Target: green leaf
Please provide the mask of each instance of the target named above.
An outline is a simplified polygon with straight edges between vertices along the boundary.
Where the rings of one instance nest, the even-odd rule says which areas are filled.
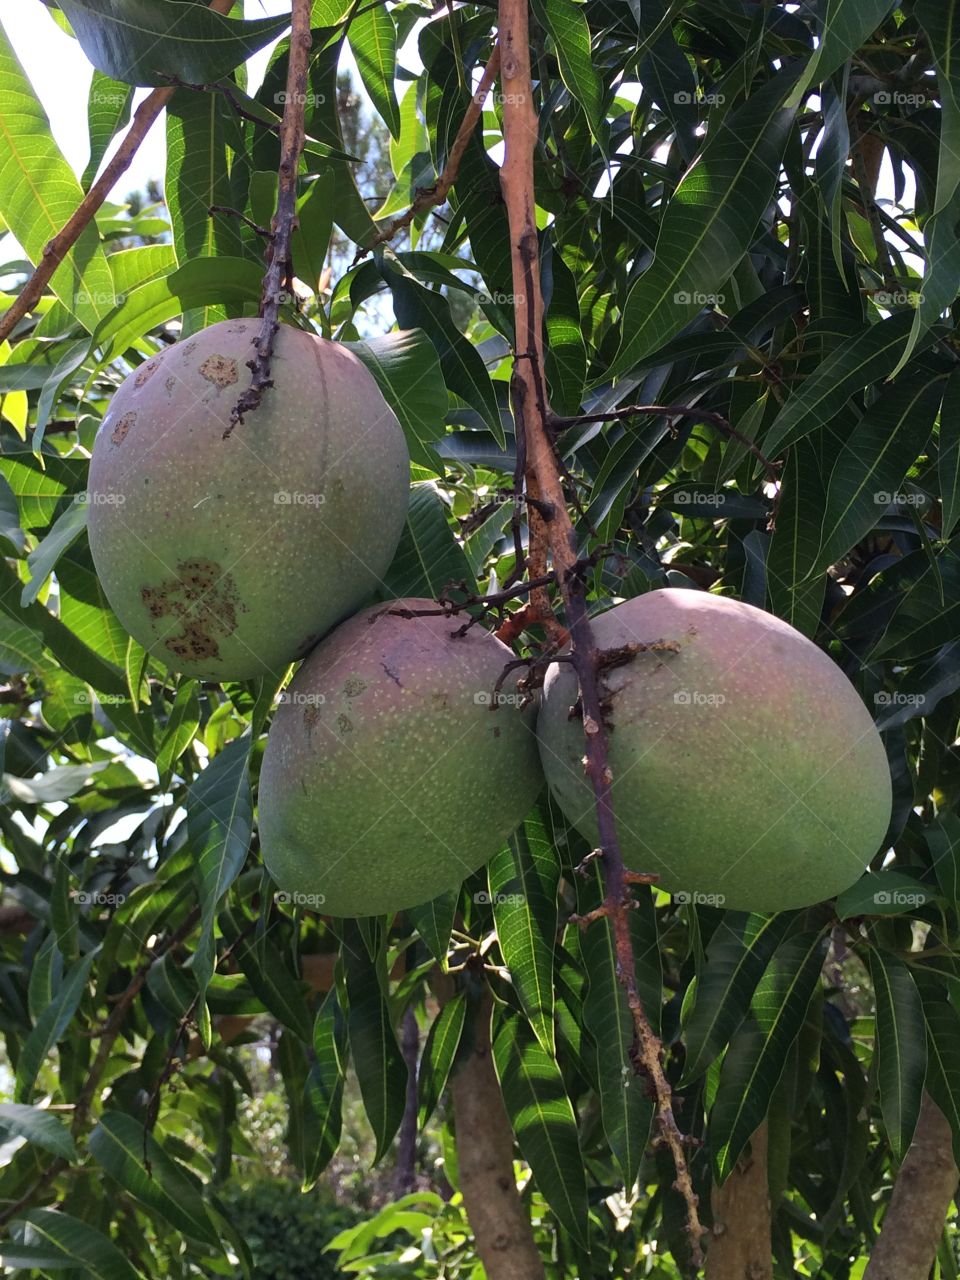
[[[201,910],[200,934],[192,960],[202,998],[214,969],[214,922],[220,901],[243,867],[252,835],[252,799],[249,778],[250,739],[245,735],[230,743],[212,759],[191,786],[186,799],[188,835],[195,854]]]
[[[431,1026],[419,1063],[418,1078],[419,1128],[423,1130],[432,1115],[442,1095],[461,1040],[466,1014],[466,995],[462,990],[443,1005]]]
[[[157,765],[161,778],[166,778],[171,774],[173,767],[192,742],[200,723],[199,685],[197,681],[184,678],[178,688],[157,753]]]
[[[24,1245],[48,1248],[52,1257],[59,1255],[65,1267],[78,1268],[82,1274],[97,1280],[136,1280],[139,1274],[115,1244],[93,1226],[57,1208],[35,1208],[26,1212],[20,1220],[25,1224]]]
[[[769,916],[732,912],[724,913],[723,924],[716,929],[708,945],[705,962],[698,975],[695,1002],[684,1029],[686,1052],[682,1083],[686,1084],[702,1075],[716,1059],[748,1012],[756,987],[776,949],[784,938],[795,913],[785,912]]]
[[[499,947],[522,1008],[545,1052],[555,1055],[553,1011],[553,960],[558,918],[558,894],[560,866],[549,835],[539,814],[533,813],[488,864],[489,892]]]
[[[129,122],[133,93],[132,86],[115,80],[94,68],[88,98],[88,128],[90,147],[90,156],[81,178],[81,185],[86,192],[92,186],[99,168],[116,133]]]
[[[259,296],[262,269],[252,259],[230,258],[199,258],[162,277],[150,281],[131,291],[115,309],[106,316],[94,335],[94,343],[105,351],[104,362],[108,363],[119,357],[146,332],[169,321],[188,309],[221,303],[256,303]]]
[[[0,28],[0,216],[34,264],[40,263],[44,247],[63,227],[83,198],[83,190],[52,138],[48,120],[4,32]],[[91,333],[114,304],[113,280],[94,225],[87,226],[51,278],[51,289],[71,314]]]
[[[918,576],[914,576],[915,565],[908,566],[912,580],[898,581],[898,591],[893,601],[895,608],[885,630],[872,651],[871,657],[895,658],[899,661],[912,661],[954,640],[960,632],[960,563],[956,546],[950,544],[931,562],[920,555],[918,563],[924,565]]]
[[[583,335],[575,276],[554,247],[544,261],[544,283],[545,289],[549,278],[550,296],[544,320],[546,339],[545,362],[546,372],[551,388],[551,403],[558,414],[576,414],[580,409],[587,373],[587,353]]]
[[[586,1246],[588,1213],[585,1173],[574,1112],[564,1087],[562,1075],[554,1057],[544,1052],[525,1019],[505,1011],[499,1017],[494,1031],[493,1058],[506,1109],[522,1155],[530,1166],[538,1188],[565,1229],[582,1245]]]
[[[948,538],[960,519],[960,370],[950,375],[944,392],[939,422],[938,441],[939,445],[937,462],[942,506],[942,536]]]
[[[884,389],[854,429],[838,456],[827,487],[822,542],[810,574],[821,572],[837,561],[876,525],[891,501],[896,500],[903,478],[928,441],[943,391],[943,382],[922,369],[912,376],[903,375],[889,390]]]
[[[870,972],[875,992],[877,1073],[883,1119],[891,1149],[898,1161],[903,1159],[912,1139],[919,1114],[927,1066],[926,1037],[922,1001],[909,967],[893,954],[872,949],[870,953]]]
[[[605,152],[608,134],[603,108],[604,94],[603,83],[593,61],[590,30],[583,5],[571,0],[533,0],[533,8],[538,20],[551,35],[555,43],[561,79],[582,107],[594,136]]]
[[[653,1108],[645,1078],[637,1072],[633,1056],[636,1029],[620,976],[615,940],[609,919],[594,921],[581,936],[580,946],[586,982],[582,1011],[583,1025],[592,1042],[603,1129],[620,1169],[626,1186],[634,1186],[647,1144]],[[662,978],[657,924],[651,892],[639,888],[632,893],[637,907],[630,914],[630,931],[636,965],[637,990],[652,1028],[659,1029],[662,997]],[[582,915],[602,902],[604,887],[599,869],[594,863],[583,885],[578,884],[578,910]],[[584,1053],[590,1053],[590,1046],[585,1042]]]
[[[751,1016],[738,1030],[723,1061],[717,1093],[709,1118],[710,1145],[717,1182],[722,1183],[734,1168],[750,1138],[764,1118],[791,1047],[803,1026],[808,1004],[818,984],[825,948],[822,933],[816,932],[791,937],[779,946],[751,1000]]]
[[[15,1100],[21,1103],[28,1102],[41,1068],[48,1055],[63,1036],[77,1009],[84,993],[92,964],[97,952],[91,951],[75,964],[63,980],[50,1003],[43,1010],[23,1045],[17,1062]]]
[[[393,14],[384,5],[364,6],[354,14],[349,26],[349,40],[362,81],[377,111],[386,124],[393,139],[399,139],[401,130],[400,113],[394,83],[396,72],[397,32]]]
[[[899,312],[870,326],[832,348],[826,357],[789,397],[772,424],[762,443],[763,450],[767,457],[776,458],[785,447],[832,420],[854,393],[890,374],[905,347],[912,319],[912,312]]]
[[[89,1153],[101,1168],[148,1209],[191,1238],[216,1248],[220,1245],[219,1235],[207,1213],[198,1182],[167,1154],[155,1138],[132,1116],[112,1110],[103,1116],[88,1140]]]
[[[363,362],[377,381],[384,396],[403,427],[412,462],[436,471],[440,469],[439,461],[429,443],[444,437],[447,396],[436,349],[422,330],[416,329],[390,333],[364,341],[344,343]]]
[[[849,58],[881,24],[894,5],[894,0],[828,0],[820,40],[815,53],[809,60],[790,100],[791,104],[798,103],[811,84],[823,82]]]
[[[703,295],[718,294],[753,241],[761,217],[772,196],[786,140],[795,114],[781,104],[792,83],[792,72],[785,70],[711,128],[703,153],[683,177],[664,213],[653,262],[628,294],[623,309],[621,348],[605,376],[623,374],[674,336],[703,308]]]
[[[307,986],[293,971],[288,955],[274,946],[266,935],[253,940],[226,908],[220,915],[221,930],[233,948],[233,953],[250,987],[266,1009],[305,1043],[309,1043],[312,1032],[311,1014],[307,1004]]]
[[[435,599],[446,586],[467,582],[469,591],[475,589],[474,576],[462,548],[456,539],[446,517],[445,506],[432,485],[422,484],[411,488],[408,512],[398,550],[384,580],[382,594],[384,598],[422,597]]]
[[[24,587],[21,596],[21,606],[27,606],[35,601],[61,556],[76,540],[86,527],[88,510],[87,503],[76,497],[73,502],[61,515],[54,524],[47,535],[28,556],[27,563],[31,578]]]
[[[313,1033],[314,1060],[305,1084],[305,1100],[308,1118],[305,1127],[305,1146],[304,1189],[312,1186],[331,1160],[339,1143],[341,1128],[341,1111],[347,1052],[346,1024],[335,987],[327,992],[318,1010]]]
[[[77,1159],[77,1152],[69,1128],[59,1116],[43,1108],[15,1103],[0,1103],[0,1130],[8,1137],[14,1136],[23,1138],[35,1146],[72,1163]]]
[[[355,920],[344,921],[341,952],[348,996],[348,1023],[351,1052],[366,1113],[376,1137],[375,1164],[387,1152],[403,1118],[408,1070],[400,1050],[390,1016],[390,1006],[387,998],[385,965],[382,954],[376,962],[371,959],[360,929]]]
[[[945,900],[956,907],[960,900],[960,817],[949,811],[941,811],[937,819],[927,827],[924,833],[940,889]]]
[[[4,475],[0,474],[0,537],[6,540],[14,552],[19,556],[24,551],[26,544],[26,538],[23,530],[20,525],[20,515],[16,497],[8,481]]]
[[[936,897],[936,891],[913,877],[892,868],[885,868],[878,872],[868,872],[853,885],[838,896],[836,903],[837,916],[841,920],[864,915],[894,915],[914,910]]]
[[[4,615],[0,615],[0,674],[9,676],[38,670],[43,663],[43,646],[39,634],[29,628],[15,623]]]
[[[132,85],[165,86],[173,77],[189,84],[207,84],[221,78],[290,26],[289,15],[247,21],[225,17],[204,5],[186,0],[62,0],[60,6],[69,19],[80,46],[91,63],[107,76]]]
[[[179,1019],[197,1004],[198,998],[196,983],[191,973],[181,963],[166,953],[152,965],[147,977],[147,986],[160,1004],[173,1018]]]
[[[200,258],[243,257],[243,248],[238,219],[209,212],[212,206],[231,207],[232,197],[222,116],[223,95],[182,90],[173,96],[167,110],[167,160],[164,191],[170,214],[177,260],[181,266]],[[191,310],[185,318],[182,338],[227,317],[227,309],[221,304]]]
[[[400,329],[423,329],[438,354],[441,372],[447,389],[477,411],[494,434],[501,448],[506,442],[494,388],[482,358],[476,348],[459,330],[453,321],[448,300],[440,293],[422,286],[394,262],[384,260],[381,269],[392,294],[396,318]]]
[[[460,896],[460,889],[448,891],[421,905],[406,909],[406,915],[435,960],[445,968],[446,957]]]
[[[922,1006],[927,1030],[928,1070],[926,1088],[949,1122],[953,1136],[954,1160],[960,1165],[960,1013],[945,999],[936,999],[924,989]]]

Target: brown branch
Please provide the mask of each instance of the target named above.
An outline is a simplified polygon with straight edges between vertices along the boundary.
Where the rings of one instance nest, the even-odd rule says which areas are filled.
[[[468,1058],[452,1073],[450,1084],[457,1138],[459,1186],[476,1243],[477,1252],[490,1280],[544,1280],[545,1271],[533,1236],[529,1214],[516,1186],[513,1161],[514,1138],[493,1065],[490,1038],[491,1000],[486,994],[473,1019],[473,1043]]]
[[[242,393],[232,411],[222,438],[228,438],[237,424],[243,422],[245,413],[255,410],[261,403],[264,391],[272,386],[271,362],[275,337],[279,327],[279,310],[284,297],[284,289],[292,280],[291,244],[293,231],[298,226],[297,207],[297,182],[300,158],[305,139],[305,109],[311,40],[311,0],[293,0],[286,94],[280,132],[280,156],[277,205],[271,224],[271,235],[267,251],[267,269],[264,275],[258,312],[261,322],[255,345],[255,355],[247,364],[253,373],[250,386]]]
[[[768,1181],[768,1128],[765,1120],[751,1137],[749,1152],[743,1154],[722,1186],[714,1188],[712,1196],[713,1224],[706,1262],[706,1280],[773,1280],[771,1234],[771,1211]]]
[[[129,167],[152,125],[175,92],[173,87],[155,88],[138,107],[130,127],[108,165],[61,230],[44,247],[41,260],[9,308],[0,318],[0,342],[6,339],[20,320],[39,302],[48,283],[84,230],[89,224],[117,182]],[[228,14],[234,0],[212,0],[209,7],[220,13]]]
[[[656,1123],[662,1140],[671,1150],[676,1170],[676,1186],[685,1200],[693,1265],[702,1266],[702,1228],[681,1134],[673,1114],[671,1090],[661,1063],[662,1048],[639,998],[628,914],[629,890],[611,803],[612,780],[597,663],[598,654],[587,612],[583,577],[577,570],[576,535],[567,510],[549,424],[542,345],[543,305],[539,277],[539,244],[535,217],[533,158],[537,141],[537,120],[532,101],[527,0],[500,0],[499,11],[505,152],[500,180],[509,218],[516,326],[516,353],[511,388],[517,437],[525,442],[528,470],[536,478],[539,498],[553,505],[553,517],[547,524],[550,549],[564,602],[571,638],[571,657],[578,675],[585,733],[585,765],[594,793],[605,883],[605,898],[615,939],[619,980],[623,985],[635,1028],[635,1066],[646,1073],[654,1091]]]
[[[774,482],[779,478],[776,466],[759,449],[755,443],[734,427],[724,415],[694,406],[672,405],[632,405],[599,413],[567,416],[548,415],[548,425],[551,430],[559,432],[574,426],[625,419],[636,416],[688,417],[697,419],[713,425],[747,448],[763,465],[770,480]]]
[[[354,267],[377,245],[388,241],[411,225],[418,214],[443,203],[457,177],[461,160],[481,114],[484,100],[492,87],[499,69],[500,55],[499,44],[495,44],[476,90],[472,96],[440,176],[433,186],[418,190],[410,207],[404,214],[388,223],[377,232],[370,245],[358,247],[353,263]]]
[[[958,1170],[953,1157],[950,1126],[943,1113],[928,1095],[924,1095],[917,1127],[898,1174],[879,1238],[873,1247],[863,1280],[926,1280],[935,1259],[949,1207],[957,1188]]]

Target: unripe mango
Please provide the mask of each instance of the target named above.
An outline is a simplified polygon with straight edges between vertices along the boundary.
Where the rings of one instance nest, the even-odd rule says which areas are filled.
[[[695,590],[664,588],[624,602],[593,620],[595,640],[601,650],[634,643],[652,647],[602,676],[611,693],[609,746],[613,806],[623,858],[629,869],[659,874],[659,885],[681,901],[704,901],[728,908],[769,912],[812,904],[834,896],[857,880],[879,849],[891,812],[891,783],[884,749],[871,717],[851,684],[827,654],[781,619],[744,603]],[[570,665],[554,665],[546,678],[538,726],[542,763],[552,792],[567,818],[590,840],[597,841],[592,790],[584,773],[584,724],[576,711],[577,687]]]
[[[497,699],[492,691],[513,653],[494,636],[476,625],[463,636],[454,636],[462,619],[402,614],[439,608],[430,600],[410,599],[373,607],[342,624],[310,654],[283,695],[269,732],[259,787],[259,828],[264,864],[283,893],[324,913],[349,917],[390,913],[425,902],[457,885],[498,851],[535,802],[543,781],[537,754],[534,707],[521,707],[514,676]]]
[[[274,385],[227,435],[231,411],[249,383],[257,319],[222,321],[153,357],[129,376],[115,394],[94,443],[89,476],[89,538],[95,565],[110,605],[131,635],[172,669],[209,679],[240,679],[261,675],[275,676],[372,594],[393,557],[403,526],[408,494],[408,455],[402,431],[371,374],[346,347],[285,325],[277,331],[271,368]]]

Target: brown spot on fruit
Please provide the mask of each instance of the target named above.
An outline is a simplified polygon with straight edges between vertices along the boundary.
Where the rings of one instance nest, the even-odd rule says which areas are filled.
[[[153,375],[159,366],[159,361],[155,359],[149,361],[140,368],[137,372],[134,379],[136,388],[141,388]]]
[[[365,681],[357,677],[350,677],[343,683],[343,691],[348,698],[356,697],[366,689],[367,685]]]
[[[240,599],[235,581],[231,574],[222,572],[218,562],[200,559],[179,562],[175,575],[154,586],[143,586],[139,594],[152,620],[159,621],[168,618],[179,624],[179,631],[163,638],[163,645],[178,659],[194,661],[219,657],[219,641],[235,632],[238,612],[246,612],[246,607]]]
[[[164,386],[168,396],[172,396],[173,393],[176,387],[177,380],[175,376],[171,375],[165,379]]]
[[[219,354],[211,354],[199,367],[200,375],[220,389],[238,382],[237,362],[233,359]]]
[[[319,705],[311,705],[305,708],[303,718],[308,734],[311,734],[316,725],[319,720],[321,712]]]
[[[353,728],[353,724],[349,717],[341,713],[337,718],[337,725],[341,732],[345,734],[351,732]]]
[[[111,435],[111,442],[118,447],[125,439],[129,431],[136,421],[136,413],[130,412],[123,415],[118,421]]]

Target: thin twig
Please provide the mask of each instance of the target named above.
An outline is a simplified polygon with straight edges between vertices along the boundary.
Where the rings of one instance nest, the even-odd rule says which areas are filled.
[[[266,239],[273,239],[273,232],[260,226],[241,211],[228,206],[218,205],[212,205],[208,207],[208,212],[211,216],[217,213],[234,217],[240,220],[258,235]]]
[[[694,418],[715,426],[748,449],[763,465],[770,480],[776,482],[779,477],[776,465],[763,454],[755,443],[733,426],[725,415],[693,406],[671,405],[633,405],[601,412],[566,416],[549,414],[547,424],[550,430],[558,432],[577,426],[593,423],[622,420],[637,416],[660,416],[670,418]]]
[[[39,302],[48,283],[84,230],[90,223],[116,184],[129,167],[152,125],[175,92],[173,87],[155,88],[138,107],[130,127],[108,165],[64,226],[44,247],[41,260],[8,309],[0,317],[0,342],[8,338],[15,327]],[[233,0],[211,0],[210,8],[225,15],[232,6]]]
[[[598,653],[587,611],[583,575],[577,571],[576,535],[566,506],[549,423],[543,359],[543,305],[539,276],[539,247],[535,214],[533,157],[537,143],[537,120],[532,101],[527,0],[499,0],[505,154],[500,178],[509,220],[515,301],[517,351],[511,383],[517,437],[525,440],[529,473],[536,478],[538,496],[554,506],[554,516],[547,524],[550,547],[564,602],[571,638],[571,656],[579,681],[585,740],[585,768],[593,788],[605,885],[605,912],[614,933],[619,980],[624,988],[635,1028],[634,1064],[647,1074],[654,1092],[656,1124],[664,1141],[670,1147],[676,1170],[676,1185],[685,1202],[693,1265],[700,1269],[703,1261],[701,1242],[704,1233],[681,1134],[673,1112],[671,1091],[662,1063],[662,1048],[639,997],[629,922],[629,886],[636,874],[627,872],[621,855],[611,800],[612,780],[598,668]]]
[[[472,96],[440,176],[434,185],[418,190],[410,207],[404,214],[388,223],[376,233],[369,245],[359,246],[352,265],[356,265],[377,245],[388,241],[411,225],[418,214],[443,203],[457,177],[461,160],[482,112],[483,103],[495,80],[499,67],[500,53],[499,44],[495,44],[489,60],[476,90]]]
[[[261,403],[264,391],[272,386],[271,362],[275,337],[279,327],[279,310],[284,297],[284,289],[292,280],[291,248],[293,231],[297,226],[297,181],[300,158],[305,139],[304,119],[311,43],[311,0],[293,0],[286,95],[280,131],[280,153],[277,206],[271,225],[271,237],[268,242],[267,265],[261,292],[259,311],[261,322],[255,345],[255,356],[247,363],[252,372],[251,385],[242,393],[232,411],[222,438],[228,438],[237,424],[243,422],[245,413],[255,410]]]

